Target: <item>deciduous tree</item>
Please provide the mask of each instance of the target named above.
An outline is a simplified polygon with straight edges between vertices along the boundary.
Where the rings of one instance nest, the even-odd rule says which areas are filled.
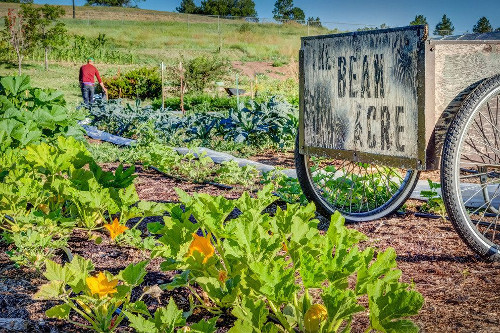
[[[427,25],[428,23],[426,17],[423,15],[416,15],[414,20],[410,22],[410,25]]]
[[[478,21],[473,27],[473,32],[476,33],[484,33],[491,32],[494,30],[493,29],[488,19],[487,18],[483,16]]]
[[[137,7],[137,3],[145,0],[87,0],[86,5],[95,6],[105,6],[124,7]]]
[[[450,19],[444,14],[441,20],[436,26],[434,31],[434,35],[438,35],[443,36],[450,35],[454,32],[454,27]]]
[[[192,14],[196,14],[200,12],[200,8],[196,6],[194,0],[182,0],[179,6],[179,7],[176,8],[176,11],[180,13]]]
[[[231,16],[250,17],[257,17],[257,13],[255,9],[255,2],[252,0],[235,0],[233,6],[231,10]]]
[[[3,32],[3,38],[8,41],[10,45],[14,50],[16,54],[18,62],[18,74],[21,75],[22,73],[22,61],[33,45],[33,41],[30,37],[31,32],[27,20],[21,11],[12,9],[8,9],[8,13],[4,20],[6,29]]]
[[[65,44],[67,35],[66,32],[65,24],[57,19],[63,16],[65,12],[63,8],[59,6],[53,6],[45,4],[43,7],[39,8],[40,15],[39,26],[35,35],[36,39],[44,49],[44,61],[45,69],[48,70],[48,54],[52,48]]]
[[[297,7],[293,7],[292,11],[289,17],[290,20],[298,21],[304,23],[305,23],[305,14],[303,10],[301,8]]]
[[[273,14],[273,18],[279,21],[282,20],[287,20],[289,19],[293,9],[293,0],[277,0],[274,5]]]
[[[212,15],[229,16],[231,13],[231,9],[233,4],[233,0],[205,0],[201,2],[201,12],[206,15]]]

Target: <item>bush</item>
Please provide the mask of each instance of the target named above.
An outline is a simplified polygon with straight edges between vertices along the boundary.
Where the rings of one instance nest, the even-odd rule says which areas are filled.
[[[103,81],[108,90],[108,97],[112,99],[120,98],[141,99],[149,98],[150,99],[158,98],[161,94],[162,89],[161,80],[159,73],[155,68],[151,68],[143,67],[109,79],[104,78]]]
[[[222,112],[226,111],[230,109],[237,108],[237,102],[236,98],[225,97],[216,97],[208,95],[188,95],[184,97],[184,108],[186,111],[199,112]],[[165,100],[165,108],[175,110],[180,110],[180,97],[170,97]],[[158,99],[152,102],[152,106],[155,110],[161,108],[161,99]]]
[[[218,56],[200,56],[189,60],[181,59],[184,71],[184,82],[186,90],[192,93],[201,93],[214,82],[222,79],[228,74],[231,67],[230,63],[226,58],[222,58]],[[180,75],[178,65],[169,67],[169,74],[171,77],[171,86],[176,88],[180,87]]]

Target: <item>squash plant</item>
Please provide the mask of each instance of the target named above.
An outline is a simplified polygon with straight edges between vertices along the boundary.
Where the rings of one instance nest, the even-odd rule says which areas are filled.
[[[165,270],[182,270],[171,282],[161,287],[169,290],[184,286],[191,290],[196,299],[192,304],[192,309],[203,308],[217,315],[229,311],[238,318],[231,332],[293,332],[297,330],[308,332],[333,332],[349,330],[353,316],[359,313],[368,313],[371,325],[366,330],[389,331],[398,331],[404,328],[408,332],[418,331],[418,327],[405,317],[416,314],[423,304],[423,297],[410,285],[400,282],[401,271],[397,269],[395,250],[391,248],[377,254],[371,246],[360,249],[359,244],[367,239],[358,231],[344,227],[344,220],[338,212],[332,216],[330,227],[324,236],[318,232],[314,205],[287,205],[286,211],[279,208],[273,217],[264,211],[274,200],[268,186],[254,198],[247,194],[234,201],[202,194],[188,195],[178,189],[182,205],[174,206],[164,224],[152,223],[147,226],[150,232],[160,235],[159,244],[152,252],[153,257],[162,256],[165,260],[161,267]],[[196,292],[195,285],[199,285],[210,299],[205,299]],[[321,300],[312,298],[312,291],[319,293]],[[229,217],[239,211],[237,218]],[[368,298],[368,307],[362,300]]]

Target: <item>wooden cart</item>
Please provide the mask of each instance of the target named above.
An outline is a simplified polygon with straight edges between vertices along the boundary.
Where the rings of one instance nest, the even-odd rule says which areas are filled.
[[[321,36],[303,37],[300,53],[300,122],[295,155],[297,173],[303,191],[309,200],[313,200],[322,214],[329,215],[338,210],[350,221],[365,221],[380,218],[400,208],[410,195],[418,182],[420,171],[440,169],[442,192],[448,215],[460,235],[474,251],[492,260],[500,260],[500,33],[479,36],[473,35],[437,40],[429,39],[426,25]]]

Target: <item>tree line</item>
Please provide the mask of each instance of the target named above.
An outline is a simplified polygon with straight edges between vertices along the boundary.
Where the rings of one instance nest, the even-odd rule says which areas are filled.
[[[253,0],[205,0],[201,1],[201,5],[197,6],[193,0],[181,0],[180,5],[176,8],[176,12],[190,14],[213,15],[227,17],[231,16],[236,17],[257,17],[257,13],[255,9],[255,4]],[[319,17],[308,17],[306,22],[306,15],[303,10],[293,4],[293,0],[277,0],[274,5],[273,14],[273,18],[279,21],[297,21],[305,23],[305,22],[312,26],[321,26],[321,22]]]
[[[450,18],[444,13],[441,20],[437,23],[433,32],[435,36],[436,35],[443,36],[452,35],[455,29],[452,23]],[[500,26],[494,30],[491,24],[487,18],[484,16],[482,16],[473,27],[472,32],[475,33],[486,33],[496,31],[496,32],[500,31]],[[427,25],[428,23],[426,17],[422,15],[416,15],[414,20],[410,22],[410,25]]]

